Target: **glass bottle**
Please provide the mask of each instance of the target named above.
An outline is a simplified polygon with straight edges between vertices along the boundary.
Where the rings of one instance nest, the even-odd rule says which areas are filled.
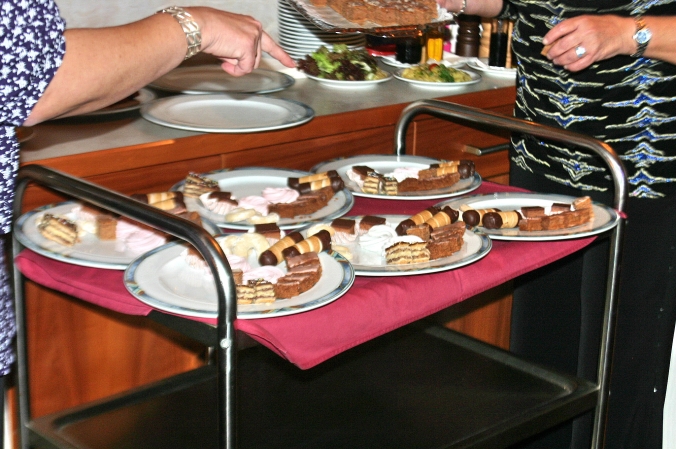
[[[441,26],[433,25],[427,28],[426,35],[426,44],[427,58],[439,61],[443,60],[444,31]]]
[[[489,66],[502,67],[506,67],[508,40],[509,21],[501,19],[493,19],[491,26],[490,46],[488,62]]]
[[[397,40],[396,47],[395,59],[402,63],[413,64],[417,64],[421,62],[423,45],[421,36],[417,34],[416,35],[404,37]]]

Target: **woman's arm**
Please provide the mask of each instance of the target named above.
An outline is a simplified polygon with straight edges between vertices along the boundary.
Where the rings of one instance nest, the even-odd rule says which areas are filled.
[[[476,15],[483,17],[494,17],[498,15],[502,9],[503,4],[503,0],[437,0],[437,3],[449,11],[455,13],[462,11],[463,14]]]
[[[571,71],[579,71],[598,61],[618,55],[633,55],[637,50],[637,45],[633,38],[636,31],[636,23],[634,18],[609,15],[584,15],[562,21],[549,31],[543,40],[543,44],[551,45],[546,56],[555,63],[562,66]],[[644,16],[645,23],[652,33],[652,38],[645,50],[643,57],[661,60],[676,65],[676,17],[670,16]],[[585,51],[583,56],[579,58],[576,52],[576,47],[582,47]]]
[[[65,31],[66,51],[62,64],[42,96],[23,125],[31,126],[51,118],[68,116],[96,110],[125,98],[144,86],[178,66],[184,59],[187,47],[186,37],[179,23],[170,14],[156,14],[143,20],[122,26],[94,29],[73,29]],[[290,68],[294,66],[294,61],[263,31],[260,23],[251,17],[222,11],[210,8],[196,7],[186,9],[201,28],[202,40],[202,50],[222,60],[222,66],[225,71],[236,76],[248,73],[258,66],[263,50]]]

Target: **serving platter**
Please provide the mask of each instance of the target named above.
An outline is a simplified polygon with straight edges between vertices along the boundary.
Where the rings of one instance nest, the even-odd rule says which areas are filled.
[[[592,204],[593,210],[593,221],[582,225],[558,230],[536,231],[522,231],[517,228],[489,229],[482,227],[476,228],[493,239],[498,240],[548,241],[572,239],[593,236],[604,232],[614,227],[620,218],[615,210],[607,206],[595,202]],[[571,204],[575,198],[563,195],[530,193],[502,192],[485,195],[478,195],[461,198],[456,198],[438,203],[439,207],[449,206],[458,211],[464,204],[474,209],[496,208],[504,211],[517,210],[523,207],[536,206],[544,207],[546,211],[554,203],[562,203]]]
[[[204,94],[224,92],[237,93],[254,93],[261,94],[281,91],[293,85],[295,80],[291,76],[277,71],[258,68],[243,76],[233,76],[225,72],[219,65],[201,65],[199,66],[179,67],[152,82],[149,86],[166,91],[187,94]]]
[[[73,209],[81,204],[75,201],[70,201],[61,203],[47,205],[23,214],[17,221],[14,231],[17,238],[21,244],[39,254],[52,259],[81,266],[117,270],[124,270],[140,253],[133,248],[128,248],[124,243],[117,240],[101,240],[93,233],[82,233],[80,241],[70,248],[45,238],[38,230],[37,223],[46,212],[58,216],[63,216],[74,219]],[[211,235],[217,235],[221,233],[220,229],[208,220],[203,220],[202,225]],[[171,237],[167,235],[167,240]]]
[[[287,187],[288,178],[307,176],[310,172],[286,169],[277,169],[261,167],[246,167],[242,168],[218,170],[202,174],[202,176],[217,181],[221,191],[231,192],[235,198],[242,198],[248,196],[259,196],[266,187]],[[293,229],[303,227],[318,221],[336,218],[347,213],[354,206],[354,198],[349,190],[343,189],[335,194],[326,206],[312,214],[289,218],[281,218],[277,223],[280,229]],[[185,198],[186,207],[192,211],[196,211],[204,218],[212,222],[217,226],[225,229],[246,230],[253,229],[255,225],[244,222],[227,222],[224,215],[217,214],[207,209],[197,198]],[[184,180],[172,186],[172,190],[183,191]]]
[[[319,164],[310,170],[314,173],[336,170],[343,180],[346,188],[351,191],[353,195],[362,197],[397,200],[420,200],[444,198],[462,195],[472,192],[481,185],[481,177],[477,172],[473,177],[461,180],[457,183],[449,187],[441,189],[413,192],[402,192],[396,195],[385,195],[366,193],[362,192],[358,184],[350,179],[347,173],[354,165],[365,165],[383,174],[389,173],[398,168],[417,168],[422,169],[427,168],[432,164],[442,162],[438,159],[418,156],[406,155],[399,156],[395,155],[362,155],[350,157],[333,159]]]
[[[309,106],[296,101],[251,94],[224,94],[184,95],[177,95],[156,100],[141,107],[141,115],[148,121],[167,127],[200,132],[229,133],[247,133],[283,129],[298,126],[311,120],[314,116],[314,111]]]
[[[484,234],[467,230],[463,237],[464,243],[461,249],[450,256],[420,263],[399,265],[387,264],[382,252],[377,252],[366,249],[360,245],[360,236],[353,242],[340,242],[337,244],[346,247],[351,256],[350,261],[357,276],[406,276],[433,273],[451,270],[476,262],[486,256],[492,247],[491,240]],[[387,215],[380,214],[376,215],[386,219],[386,226],[394,229],[402,221],[411,217],[400,215]],[[362,216],[351,216],[343,218],[353,219],[358,223]],[[330,221],[323,224],[330,225]]]
[[[217,295],[213,276],[203,268],[191,266],[182,255],[187,248],[187,244],[175,242],[158,248],[138,258],[130,264],[124,275],[125,286],[131,294],[143,302],[157,309],[180,315],[203,318],[215,318],[217,314]],[[252,319],[277,317],[301,313],[327,305],[346,293],[354,282],[354,270],[348,261],[336,252],[320,252],[319,256],[322,267],[321,279],[309,290],[297,296],[287,299],[279,299],[269,304],[255,304],[237,305],[237,319]],[[255,258],[250,258],[249,262],[253,269],[259,265]],[[216,238],[219,243],[228,236],[224,235]]]

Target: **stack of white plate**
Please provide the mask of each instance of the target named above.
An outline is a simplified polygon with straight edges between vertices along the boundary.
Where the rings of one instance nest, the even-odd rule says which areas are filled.
[[[365,38],[363,34],[359,33],[335,33],[322,30],[307,19],[285,0],[278,0],[278,8],[279,42],[282,48],[294,59],[302,59],[307,55],[315,51],[321,46],[325,46],[330,49],[337,44],[344,44],[351,48],[364,48],[365,44]]]

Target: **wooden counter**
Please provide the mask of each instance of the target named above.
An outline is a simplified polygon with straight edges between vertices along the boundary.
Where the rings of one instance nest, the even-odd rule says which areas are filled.
[[[88,180],[126,194],[165,190],[184,178],[189,171],[202,172],[228,167],[267,166],[309,169],[317,163],[336,157],[372,153],[391,154],[393,150],[394,125],[407,102],[332,114],[321,114],[305,125],[283,130],[249,134],[209,134],[187,133],[179,137],[56,157],[40,158],[34,142],[28,141],[23,149],[29,154],[22,164],[39,163]],[[205,348],[148,320],[123,315],[97,308],[29,283],[27,293],[32,413],[38,416],[95,399],[204,364]],[[506,151],[479,157],[463,152],[464,144],[483,148],[506,142],[506,137],[473,130],[428,116],[421,116],[411,125],[407,138],[407,153],[450,159],[465,158],[475,160],[478,172],[486,179],[505,183],[509,175]],[[510,302],[509,288],[505,287],[470,301],[442,316],[451,326],[503,347],[507,346]],[[441,99],[511,115],[515,98],[515,87],[501,87],[455,95]],[[58,196],[32,185],[23,206],[25,210],[60,200]],[[94,133],[101,123],[92,121],[74,125],[68,121],[60,126],[77,126],[82,135]],[[140,118],[134,115],[116,119],[115,127],[133,126]],[[47,132],[60,124],[51,123],[35,127],[38,133]]]

